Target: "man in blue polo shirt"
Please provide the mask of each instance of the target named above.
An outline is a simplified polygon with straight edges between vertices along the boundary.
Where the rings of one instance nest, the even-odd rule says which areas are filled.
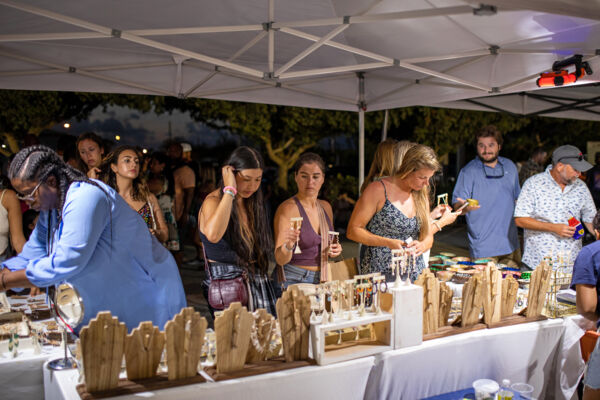
[[[516,227],[513,220],[515,202],[519,195],[520,189],[517,169],[514,163],[506,158],[498,156],[503,142],[502,133],[494,126],[490,125],[480,130],[476,135],[476,143],[477,157],[471,161],[460,171],[453,195],[452,202],[455,209],[459,208],[465,203],[466,199],[473,199],[478,200],[479,206],[467,206],[463,211],[466,215],[470,253],[473,258],[480,258],[497,257],[501,260],[508,258],[516,263],[520,263],[520,251]]]

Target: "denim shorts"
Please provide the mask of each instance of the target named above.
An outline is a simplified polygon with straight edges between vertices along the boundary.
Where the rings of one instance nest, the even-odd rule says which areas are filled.
[[[594,350],[590,356],[585,377],[584,384],[592,389],[600,389],[600,338],[596,343]]]
[[[282,290],[293,284],[301,283],[320,284],[320,271],[312,271],[301,268],[295,266],[290,264],[287,264],[283,266],[286,281],[280,283],[277,278],[276,269],[273,274],[273,279],[276,283],[275,285],[275,289],[277,297],[281,297]]]

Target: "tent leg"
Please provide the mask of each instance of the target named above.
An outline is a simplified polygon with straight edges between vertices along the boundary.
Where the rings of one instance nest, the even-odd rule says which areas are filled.
[[[389,115],[389,110],[387,109],[385,110],[384,119],[382,133],[381,140],[382,142],[386,140],[387,138],[388,121]]]
[[[359,163],[359,181],[358,183],[359,191],[360,193],[360,188],[364,180],[365,146],[365,136],[364,125],[365,111],[362,107],[359,110],[359,134],[358,141]]]

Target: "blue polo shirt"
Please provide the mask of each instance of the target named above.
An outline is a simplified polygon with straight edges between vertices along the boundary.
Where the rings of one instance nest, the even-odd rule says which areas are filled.
[[[576,285],[580,284],[596,286],[598,297],[596,312],[600,312],[600,241],[596,241],[584,247],[579,253],[575,261],[573,268],[573,272],[571,284],[571,289],[576,290]]]
[[[456,203],[458,197],[464,199],[471,198],[479,201],[480,209],[469,212],[466,216],[469,244],[471,256],[475,258],[499,256],[511,253],[519,247],[516,226],[513,219],[515,204],[520,192],[518,172],[514,163],[505,157],[498,157],[498,162],[494,168],[488,167],[477,157],[466,165],[460,172],[453,192],[452,203]]]

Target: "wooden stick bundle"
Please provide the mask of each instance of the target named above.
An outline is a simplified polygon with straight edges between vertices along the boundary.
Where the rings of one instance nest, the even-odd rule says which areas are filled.
[[[463,288],[462,299],[462,307],[461,326],[465,327],[472,326],[478,323],[480,314],[484,301],[484,291],[487,292],[483,283],[482,273],[477,273],[469,279],[465,284]]]
[[[519,284],[514,277],[509,275],[503,280],[502,285],[502,298],[501,315],[504,319],[504,317],[512,316],[517,296]]]
[[[440,283],[432,272],[427,267],[421,274],[415,282],[415,284],[422,286],[424,295],[423,308],[423,334],[427,334],[436,332],[439,325],[440,291]]]
[[[441,327],[446,326],[448,321],[452,303],[453,293],[452,289],[443,282],[439,282],[439,311],[438,326]]]
[[[540,316],[542,312],[550,282],[552,271],[552,267],[543,260],[531,275],[528,298],[528,304],[526,312],[526,317],[533,317]]]
[[[483,272],[482,280],[484,285],[483,290],[484,295],[483,299],[484,317],[484,323],[489,324],[499,322],[501,318],[502,275],[500,271],[497,270],[495,264],[491,263]]]

